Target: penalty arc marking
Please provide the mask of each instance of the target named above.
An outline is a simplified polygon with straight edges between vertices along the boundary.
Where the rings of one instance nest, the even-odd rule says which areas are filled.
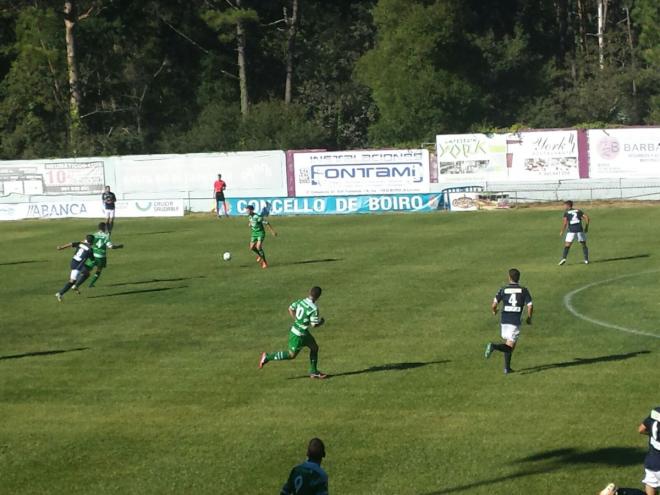
[[[624,275],[588,284],[572,291],[568,293],[564,296],[564,305],[571,314],[578,318],[596,325],[627,333],[660,339],[660,335],[655,334],[635,329],[613,324],[608,322],[596,319],[583,314],[576,310],[572,303],[573,297],[577,294],[593,287],[610,283],[616,281],[641,275],[660,272],[660,270],[647,271]]]

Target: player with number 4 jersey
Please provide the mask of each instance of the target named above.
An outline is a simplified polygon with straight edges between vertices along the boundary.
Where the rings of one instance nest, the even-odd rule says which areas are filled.
[[[533,310],[532,297],[528,289],[519,285],[520,274],[519,270],[513,268],[509,270],[509,283],[505,286],[499,289],[492,303],[491,307],[493,315],[497,315],[499,304],[502,303],[501,320],[501,337],[505,340],[505,344],[488,343],[486,347],[485,356],[488,359],[494,350],[498,350],[504,354],[504,373],[508,374],[514,371],[511,368],[511,358],[520,334],[520,327],[524,308],[527,307],[527,324],[531,324]]]
[[[565,211],[563,217],[563,221],[562,228],[560,232],[560,236],[564,236],[564,230],[566,233],[565,242],[562,257],[557,265],[562,265],[566,263],[568,254],[571,246],[576,238],[582,246],[585,265],[589,263],[589,255],[588,248],[586,244],[586,235],[588,231],[590,219],[586,213],[579,209],[574,208],[572,200],[564,202]]]
[[[642,482],[645,486],[645,491],[647,495],[656,495],[660,486],[660,407],[657,407],[652,410],[647,418],[640,424],[638,429],[639,433],[644,434],[649,436],[649,449],[644,463],[645,473],[645,477]]]
[[[289,306],[288,311],[294,321],[289,333],[288,350],[270,353],[262,352],[259,363],[259,369],[262,369],[265,364],[271,361],[290,360],[294,359],[302,349],[307,346],[310,350],[310,361],[309,374],[311,378],[320,379],[326,378],[327,375],[319,371],[317,367],[319,349],[315,339],[309,331],[310,327],[319,327],[324,323],[324,319],[319,316],[319,311],[316,302],[320,297],[323,290],[319,287],[313,287],[310,291],[308,297],[295,301]]]

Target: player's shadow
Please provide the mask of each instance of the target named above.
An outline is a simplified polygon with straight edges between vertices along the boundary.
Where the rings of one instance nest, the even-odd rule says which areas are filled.
[[[23,260],[19,261],[5,262],[0,263],[0,266],[18,265],[23,264],[41,263],[45,263],[48,261],[44,260]]]
[[[167,278],[157,278],[148,280],[144,280],[129,282],[125,282],[109,284],[106,284],[107,287],[113,287],[126,286],[146,284],[152,283],[165,282],[177,282],[187,280],[205,278],[205,276],[201,275],[199,276],[189,277]]]
[[[517,370],[522,374],[528,374],[541,372],[553,369],[573,367],[607,362],[620,361],[630,359],[641,355],[648,354],[652,351],[644,350],[622,354],[617,354],[587,358],[574,358],[573,360],[536,366],[534,367],[524,368]]]
[[[621,257],[617,257],[593,260],[589,263],[603,263],[619,261],[623,261],[644,258],[649,258],[651,255],[647,253],[641,254]]]
[[[518,470],[512,474],[494,477],[426,493],[423,495],[440,495],[463,492],[468,492],[476,488],[514,480],[520,478],[538,475],[575,468],[579,464],[608,466],[613,467],[626,467],[641,464],[644,457],[644,450],[630,447],[607,447],[605,448],[583,451],[573,448],[558,449],[529,456],[512,462],[513,466],[529,466]]]
[[[282,266],[301,265],[308,264],[325,263],[342,261],[342,259],[336,258],[327,258],[323,259],[317,259],[303,260],[286,263],[281,263]]]
[[[393,363],[382,365],[374,366],[360,370],[351,371],[332,374],[328,374],[326,378],[327,379],[350,376],[383,371],[400,371],[414,369],[434,364],[442,364],[450,362],[450,360],[437,360],[439,361],[419,362],[409,362]],[[308,378],[308,374],[303,376],[292,377],[288,379]]]
[[[100,298],[113,297],[127,295],[131,295],[145,293],[159,292],[171,290],[182,289],[189,287],[186,285],[182,285],[184,286],[155,288],[134,290],[120,292],[108,294],[104,294],[88,296],[88,298]]]
[[[82,347],[78,348],[66,349],[43,351],[27,352],[26,353],[10,355],[0,356],[0,360],[19,359],[29,357],[44,356],[72,352],[88,350],[90,347]]]

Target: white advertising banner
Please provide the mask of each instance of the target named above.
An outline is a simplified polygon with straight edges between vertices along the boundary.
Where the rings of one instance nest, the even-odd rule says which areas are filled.
[[[213,197],[213,184],[219,173],[227,184],[226,197],[241,197],[257,195],[270,196],[286,196],[287,189],[286,172],[286,160],[284,151],[262,151],[260,152],[206,153],[183,155],[151,155],[118,157],[113,160],[116,182],[113,189],[125,195],[151,193],[177,193],[186,192],[192,197]]]
[[[589,130],[587,134],[589,145],[589,176],[593,178],[647,178],[660,177],[660,128],[635,128],[628,129]]]
[[[296,196],[332,196],[390,194],[405,194],[428,193],[430,189],[429,166],[429,150],[417,150],[376,150],[329,152],[302,152],[293,154],[293,166]]]
[[[524,132],[507,135],[507,153],[509,157],[509,178],[517,180],[579,179],[578,148],[578,135],[576,130],[554,130],[548,131]]]
[[[97,159],[65,159],[61,160],[0,161],[0,196],[7,196],[11,194],[26,195],[69,195],[102,193],[104,184],[104,161]]]
[[[470,179],[501,179],[507,177],[507,163],[506,134],[458,134],[456,135],[436,135],[436,141],[439,182],[446,181]]]
[[[29,203],[7,204],[0,204],[0,220],[43,219],[72,218],[96,218],[100,220],[104,218],[103,208],[100,201],[71,201],[67,202]],[[118,218],[125,217],[161,217],[184,216],[184,200],[154,200],[152,201],[117,201],[116,206],[116,214]]]

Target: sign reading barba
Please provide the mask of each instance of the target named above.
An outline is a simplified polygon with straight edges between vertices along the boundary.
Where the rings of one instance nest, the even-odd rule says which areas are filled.
[[[296,196],[331,196],[373,194],[400,194],[429,192],[429,159],[427,150],[388,150],[382,151],[335,152],[311,153],[294,153],[294,168]]]

